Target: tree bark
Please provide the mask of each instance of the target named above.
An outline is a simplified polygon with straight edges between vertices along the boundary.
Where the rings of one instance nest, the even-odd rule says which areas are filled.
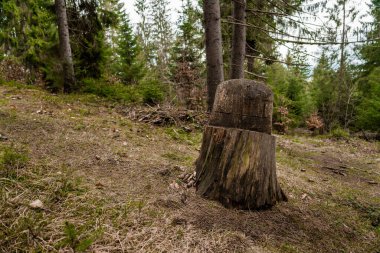
[[[258,56],[258,52],[256,50],[256,41],[254,40],[249,40],[247,41],[246,42],[246,52],[251,56]],[[254,68],[255,58],[253,57],[248,57],[247,60],[247,68],[248,72],[253,73],[254,73]]]
[[[231,73],[230,75],[231,79],[239,79],[244,78],[244,64],[246,48],[246,6],[246,0],[233,0],[233,17],[234,21],[233,30],[232,49],[231,62]]]
[[[286,201],[287,197],[281,189],[277,181],[275,155],[275,137],[271,136],[271,128],[273,108],[273,93],[266,85],[252,80],[236,79],[221,83],[218,87],[209,125],[205,128],[200,155],[196,163],[196,183],[197,193],[207,198],[219,201],[227,207],[234,207],[242,209],[263,209],[271,207],[279,201]]]
[[[65,0],[55,0],[55,4],[58,23],[59,36],[60,46],[60,55],[62,63],[63,72],[64,78],[64,92],[72,92],[75,88],[75,77],[74,68],[70,43],[69,29],[68,24],[66,8]]]
[[[275,137],[268,134],[239,129],[209,126],[204,130],[204,135],[201,153],[196,165],[196,179],[197,193],[207,198],[220,201],[224,206],[252,210],[263,209],[271,207],[279,201],[283,201],[287,199],[277,182],[275,157]]]
[[[224,79],[223,63],[222,48],[222,40],[220,18],[220,5],[219,0],[204,0],[204,14],[205,26],[206,48],[207,74],[208,105],[208,110],[211,112],[214,101],[214,99],[217,87]]]
[[[210,120],[209,124],[213,126],[219,126],[231,128],[237,128],[260,132],[271,134],[272,128],[273,98],[273,93],[268,87],[261,83],[253,80],[237,79],[239,80],[233,79],[224,82],[218,86],[217,93],[215,99],[213,110],[210,116]]]

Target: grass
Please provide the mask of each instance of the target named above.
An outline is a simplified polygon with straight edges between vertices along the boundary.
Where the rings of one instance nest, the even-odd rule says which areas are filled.
[[[16,150],[12,147],[6,147],[1,151],[0,152],[0,175],[4,176],[6,178],[10,179],[14,178],[18,178],[20,173],[19,174],[20,170],[25,168],[28,160],[28,157],[25,151],[18,151]]]
[[[200,143],[202,139],[202,133],[199,131],[195,131],[189,132],[181,128],[171,127],[169,127],[165,129],[165,133],[171,138],[176,141],[180,141],[194,146],[199,146]]]
[[[360,253],[377,252],[380,247],[380,229],[377,223],[380,202],[379,185],[367,184],[369,180],[380,183],[378,175],[379,144],[366,142],[354,139],[342,140],[313,138],[306,136],[277,136],[277,170],[280,184],[289,196],[289,202],[280,204],[270,210],[253,212],[226,209],[219,204],[199,197],[192,188],[188,189],[177,177],[184,172],[177,166],[185,166],[188,173],[193,170],[201,140],[201,132],[177,127],[162,128],[128,120],[118,110],[124,105],[91,95],[52,95],[42,91],[0,85],[0,101],[4,101],[0,111],[0,133],[9,138],[0,142],[0,252],[220,252],[262,252],[267,253],[298,252],[315,253],[355,252]],[[348,166],[347,175],[340,175],[320,168],[324,166],[334,167],[343,163]],[[30,203],[39,199],[43,204],[42,208],[33,208]],[[42,108],[46,113],[35,113]],[[179,188],[172,187],[174,182],[178,184]],[[21,99],[11,100],[18,95]],[[165,170],[171,173],[159,173]]]

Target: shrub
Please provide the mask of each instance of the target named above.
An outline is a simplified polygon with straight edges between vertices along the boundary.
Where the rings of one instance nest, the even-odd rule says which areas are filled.
[[[348,139],[350,135],[349,132],[339,127],[331,131],[330,136],[337,139]]]
[[[164,97],[164,93],[162,85],[158,80],[159,79],[155,79],[151,78],[153,79],[146,79],[142,81],[139,85],[141,90],[140,90],[143,100],[144,103],[151,104],[158,104],[158,103],[163,101]]]
[[[124,103],[137,102],[141,100],[141,96],[137,90],[136,86],[129,86],[118,83],[112,84],[107,83],[102,80],[88,79],[83,80],[82,92],[94,94],[98,96],[106,98],[113,101],[124,102]]]

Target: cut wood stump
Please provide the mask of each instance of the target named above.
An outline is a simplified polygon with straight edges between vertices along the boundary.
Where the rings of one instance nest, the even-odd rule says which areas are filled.
[[[270,89],[263,84],[250,80],[240,79],[236,80],[230,80],[219,85],[209,125],[205,127],[201,151],[196,164],[196,183],[197,193],[207,198],[219,201],[227,207],[255,210],[269,208],[278,202],[287,200],[277,181],[275,155],[275,137],[271,135],[271,128],[273,105],[273,94]]]

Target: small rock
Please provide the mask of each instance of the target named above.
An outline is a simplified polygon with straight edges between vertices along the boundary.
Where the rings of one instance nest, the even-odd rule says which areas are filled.
[[[129,144],[126,142],[127,141],[123,142],[123,146],[127,146]]]
[[[308,182],[314,183],[315,181],[316,180],[310,179],[308,179]]]
[[[377,182],[372,180],[373,181],[368,181],[367,183],[371,185],[377,185],[378,183]]]
[[[9,140],[7,139],[9,138],[4,135],[0,134],[0,141],[4,141]]]
[[[98,155],[95,156],[96,160],[100,160],[102,158]]]
[[[306,169],[301,169],[301,172],[306,172]]]
[[[34,209],[43,209],[44,206],[41,200],[37,199],[38,200],[35,200],[29,204],[30,207]]]

